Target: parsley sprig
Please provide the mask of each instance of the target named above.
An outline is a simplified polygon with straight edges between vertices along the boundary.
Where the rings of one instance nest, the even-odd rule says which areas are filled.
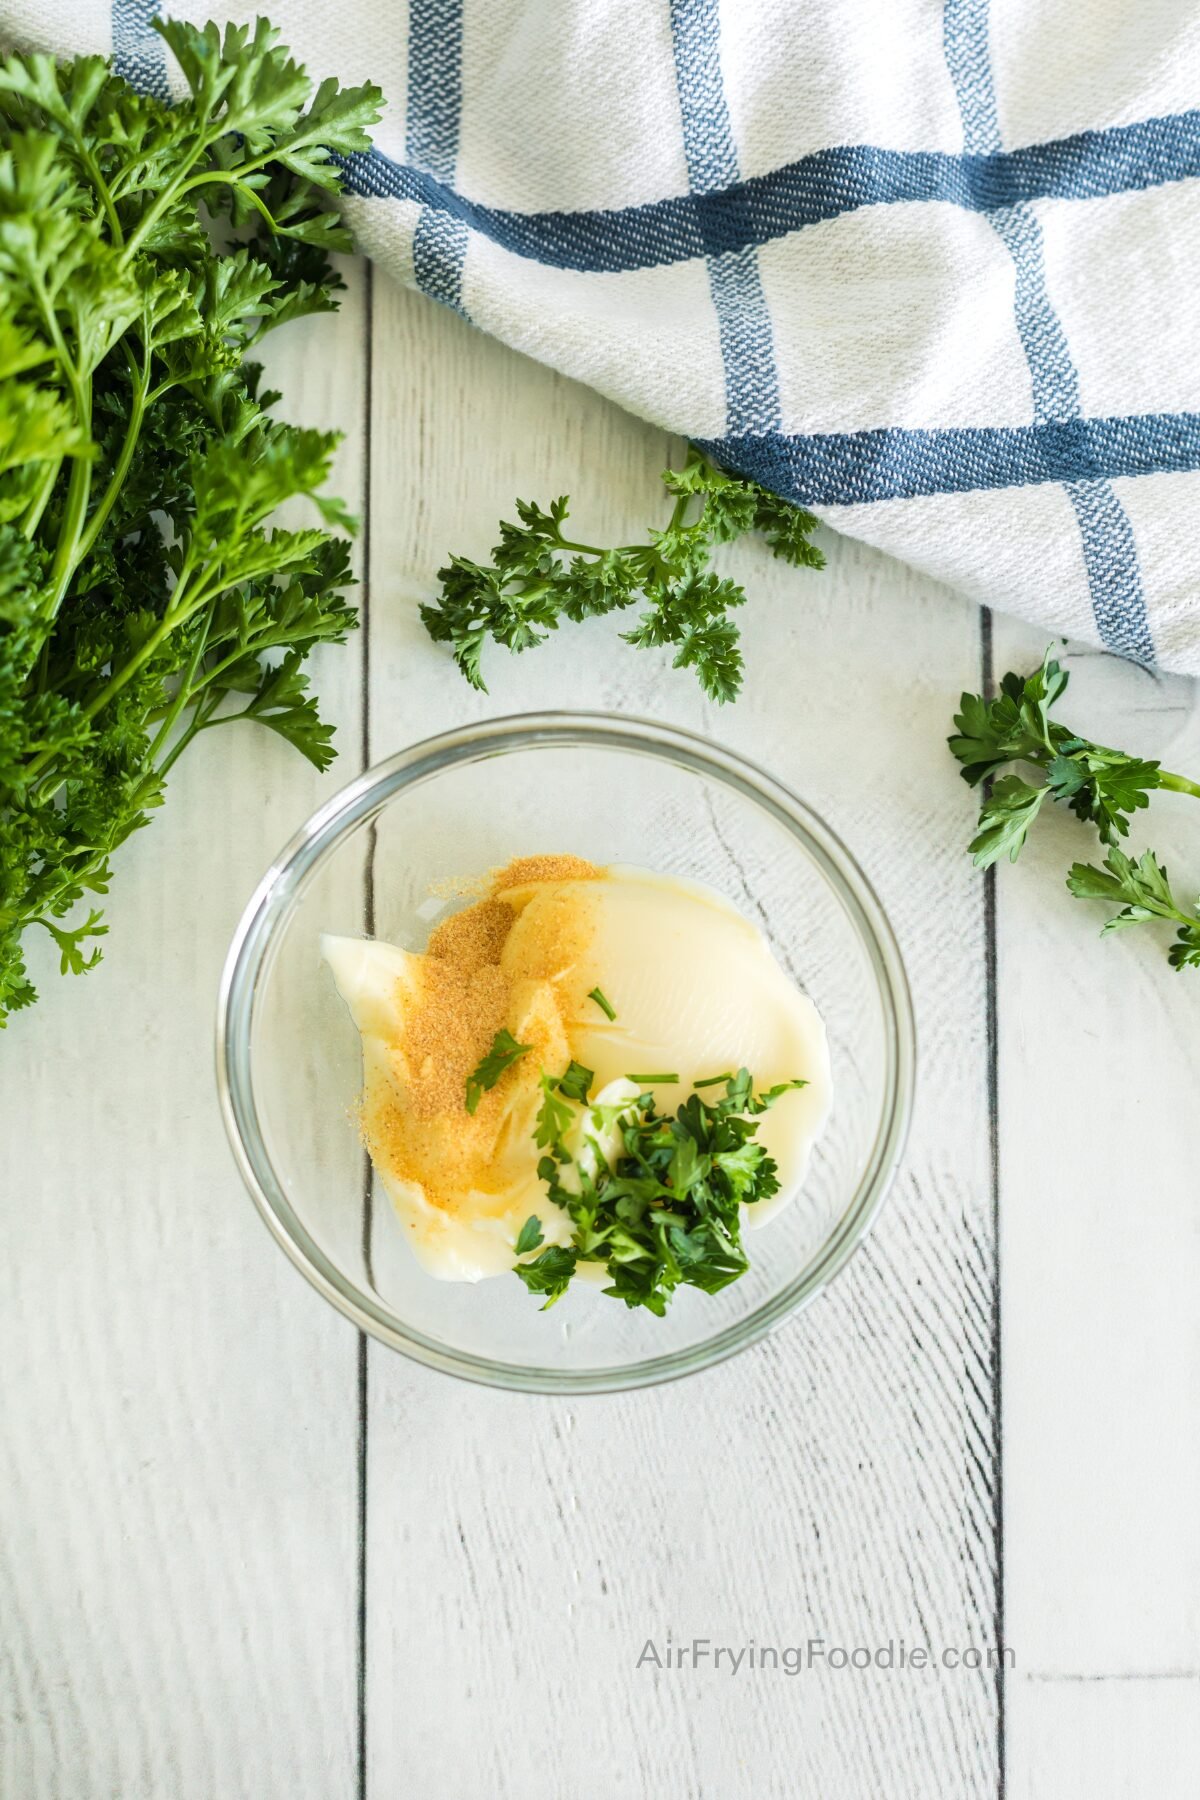
[[[572,1159],[562,1141],[578,1115],[558,1094],[563,1084],[543,1075],[543,1092],[552,1109],[539,1123],[537,1144],[551,1151],[538,1165],[552,1201],[568,1215],[572,1228],[572,1244],[547,1247],[534,1259],[517,1264],[514,1271],[532,1293],[544,1296],[544,1310],[562,1296],[582,1263],[602,1264],[611,1279],[603,1293],[662,1317],[676,1288],[687,1285],[714,1294],[745,1273],[749,1263],[741,1244],[741,1207],[769,1198],[780,1190],[776,1164],[755,1138],[759,1116],[785,1093],[806,1084],[802,1081],[785,1082],[757,1094],[745,1068],[726,1080],[723,1097],[710,1103],[693,1092],[672,1117],[659,1115],[648,1092],[614,1109],[592,1109],[592,1113],[613,1113],[622,1148],[611,1167],[600,1154],[596,1137],[589,1137],[589,1155]],[[531,1218],[518,1240],[518,1252],[533,1247]],[[574,1170],[574,1186],[562,1180],[567,1164]]]
[[[1118,904],[1122,909],[1107,920],[1102,928],[1102,935],[1144,922],[1166,921],[1179,927],[1167,954],[1170,963],[1175,969],[1200,966],[1200,899],[1193,914],[1180,910],[1171,891],[1166,870],[1151,850],[1134,860],[1116,848],[1110,850],[1101,869],[1081,862],[1073,865],[1066,883],[1076,897]]]
[[[1122,909],[1102,927],[1104,933],[1145,922],[1166,921],[1179,927],[1168,957],[1173,967],[1200,966],[1200,919],[1179,907],[1171,891],[1166,868],[1151,850],[1135,860],[1118,848],[1136,814],[1149,806],[1151,793],[1163,789],[1200,797],[1200,783],[1162,769],[1156,760],[1139,758],[1086,739],[1050,716],[1070,677],[1048,650],[1040,668],[1029,675],[1005,674],[995,699],[964,692],[949,745],[968,784],[985,788],[977,833],[968,848],[977,866],[987,868],[1005,856],[1015,862],[1046,801],[1065,803],[1080,820],[1093,825],[1109,851],[1102,867],[1075,862],[1066,881],[1075,897],[1115,903]],[[1016,763],[1042,779],[1000,773]]]
[[[674,503],[664,528],[650,531],[647,542],[610,548],[584,543],[565,534],[569,498],[560,496],[547,510],[532,502],[516,501],[518,522],[503,521],[490,565],[455,555],[439,573],[441,592],[436,603],[421,606],[422,619],[432,639],[450,645],[459,668],[472,685],[486,692],[481,657],[488,638],[516,653],[536,646],[565,619],[574,622],[631,607],[640,600],[649,604],[624,640],[638,647],[673,646],[675,668],[692,668],[706,693],[719,703],[735,699],[744,676],[738,629],[728,614],[747,600],[743,587],[712,569],[712,548],[754,530],[762,532],[776,555],[799,567],[822,568],[824,556],[808,539],[818,523],[814,516],[747,480],[721,470],[694,449],[682,469],[664,471],[662,479]]]
[[[108,891],[112,855],[162,801],[170,768],[198,734],[240,717],[267,725],[322,769],[332,759],[331,728],[319,718],[302,666],[317,643],[342,641],[356,620],[342,593],[351,583],[347,542],[320,528],[272,529],[267,521],[284,500],[307,497],[324,527],[353,528],[343,504],[322,494],[338,437],[274,421],[254,354],[265,333],[290,319],[335,309],[340,283],[327,258],[351,244],[325,197],[339,185],[334,154],[366,150],[380,92],[312,84],[262,19],[252,27],[158,23],[189,89],[179,106],[139,94],[94,55],[61,65],[46,55],[15,55],[0,63],[0,1020],[36,999],[23,958],[24,933],[37,926],[55,941],[64,973],[93,968],[105,926],[89,899]]]

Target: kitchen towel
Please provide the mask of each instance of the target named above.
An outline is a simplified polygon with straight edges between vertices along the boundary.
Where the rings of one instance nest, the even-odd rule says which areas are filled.
[[[986,602],[1146,663],[1200,674],[1200,7],[1183,0],[408,0],[272,0],[263,8],[314,74],[379,82],[389,104],[372,153],[349,159],[346,211],[361,247],[387,269],[506,342],[584,381],[854,535]],[[157,0],[4,0],[5,36],[17,45],[109,52],[133,82],[167,96],[177,75],[151,24]],[[175,16],[250,19],[259,8],[180,0]]]

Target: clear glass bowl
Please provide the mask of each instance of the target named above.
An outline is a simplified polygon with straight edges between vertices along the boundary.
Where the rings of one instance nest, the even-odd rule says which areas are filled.
[[[229,952],[220,992],[216,1064],[222,1109],[239,1168],[271,1232],[311,1283],[362,1330],[428,1366],[504,1388],[565,1393],[634,1388],[699,1370],[752,1343],[817,1295],[845,1263],[873,1220],[904,1148],[915,1064],[911,1004],[898,946],[879,903],[848,852],[815,813],[763,771],[695,735],[647,721],[600,715],[553,713],[478,723],[423,742],[366,772],[316,813],[274,862],[248,905]],[[827,1023],[833,1075],[833,1107],[800,1195],[773,1220],[745,1236],[752,1269],[718,1296],[680,1289],[662,1320],[577,1284],[546,1313],[515,1278],[460,1285],[434,1280],[412,1259],[391,1206],[373,1182],[353,1114],[360,1087],[359,1038],[318,951],[322,932],[374,935],[419,950],[445,904],[430,893],[524,854],[571,852],[598,863],[627,863],[708,882],[764,928],[778,959],[813,999]]]

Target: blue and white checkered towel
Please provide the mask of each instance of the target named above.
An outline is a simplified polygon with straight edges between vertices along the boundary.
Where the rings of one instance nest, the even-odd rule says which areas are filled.
[[[587,382],[857,536],[987,602],[1139,659],[1200,674],[1200,10],[1193,0],[803,0],[408,0],[269,0],[266,10],[313,72],[380,82],[390,102],[373,154],[353,159],[348,214],[362,246],[388,268],[511,344]],[[135,81],[168,92],[167,54],[148,28],[157,0],[20,0],[6,7],[12,36],[63,50],[110,49]],[[177,15],[249,18],[261,8],[182,0]]]

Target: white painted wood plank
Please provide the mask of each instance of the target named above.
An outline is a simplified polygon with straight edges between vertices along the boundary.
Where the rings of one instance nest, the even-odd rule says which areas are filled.
[[[655,714],[711,731],[770,766],[822,809],[862,858],[893,917],[909,963],[921,1031],[922,1083],[906,1170],[872,1240],[825,1299],[768,1344],[705,1376],[653,1393],[566,1403],[461,1387],[370,1347],[368,1792],[471,1797],[643,1794],[911,1800],[996,1790],[996,1686],[990,1674],[663,1672],[634,1669],[647,1636],[779,1643],[987,1645],[992,1638],[991,1271],[982,892],[963,855],[971,802],[943,747],[948,702],[980,676],[978,612],[861,547],[832,542],[827,574],[791,573],[755,547],[733,553],[755,597],[744,618],[751,677],[747,697],[719,715],[664,660],[620,646],[614,621],[597,621],[522,659],[490,658],[491,696],[474,695],[420,628],[415,609],[447,551],[481,552],[517,494],[545,499],[569,487],[582,528],[637,534],[657,516],[663,436],[375,277],[371,748],[374,758],[453,722],[558,703]]]
[[[1194,1800],[1200,1766],[1200,1673],[1184,1677],[1033,1681],[1009,1678],[1010,1746],[1008,1792],[1012,1800]]]
[[[1147,929],[1100,941],[1104,909],[1073,900],[1062,884],[1072,860],[1101,860],[1095,833],[1063,814],[1045,818],[1017,866],[999,870],[998,903],[1005,1485],[1008,1636],[1023,1669],[1041,1676],[1161,1676],[1200,1669],[1200,1540],[1195,1501],[1200,1488],[1200,1209],[1197,1205],[1197,1093],[1200,1086],[1200,980],[1166,965],[1167,934]],[[1071,650],[1072,685],[1060,709],[1064,720],[1110,744],[1160,757],[1167,767],[1200,770],[1200,724],[1195,686],[1180,679],[1160,680],[1096,652]],[[1200,885],[1200,806],[1164,793],[1133,829],[1131,846],[1158,848],[1189,897]],[[1046,645],[1031,632],[998,620],[995,669],[1034,667]],[[1175,1751],[1191,1782],[1157,1785],[1148,1768],[1143,1793],[1200,1792],[1200,1748],[1193,1730]],[[1064,1733],[1086,1703],[1070,1684],[1053,1683],[1036,1698],[1039,1718],[1062,1706]],[[1177,1699],[1149,1686],[1131,1706],[1145,1719]],[[1133,1793],[1115,1772],[1111,1787],[1051,1789],[1039,1768],[1035,1792]],[[1099,1716],[1117,1688],[1107,1680],[1085,1701]],[[1116,1765],[1128,1774],[1138,1766],[1132,1752]],[[1093,1747],[1080,1769],[1102,1766]],[[1017,1735],[1014,1757],[1029,1758]]]
[[[358,769],[361,649],[354,644],[320,656],[322,701],[348,755],[322,779],[274,734],[241,727],[205,737],[179,763],[165,810],[119,856],[102,968],[82,982],[65,982],[42,960],[44,999],[5,1033],[0,1138],[4,1146],[4,1204],[0,1218],[0,1794],[15,1800],[166,1800],[166,1796],[351,1796],[355,1783],[356,1526],[356,1337],[295,1275],[256,1218],[225,1146],[213,1089],[212,1042],[217,977],[237,915],[272,854],[315,804]],[[343,494],[361,499],[365,362],[361,273],[356,269],[344,314],[291,327],[270,348],[270,373],[287,394],[282,416],[350,431],[337,474]]]

